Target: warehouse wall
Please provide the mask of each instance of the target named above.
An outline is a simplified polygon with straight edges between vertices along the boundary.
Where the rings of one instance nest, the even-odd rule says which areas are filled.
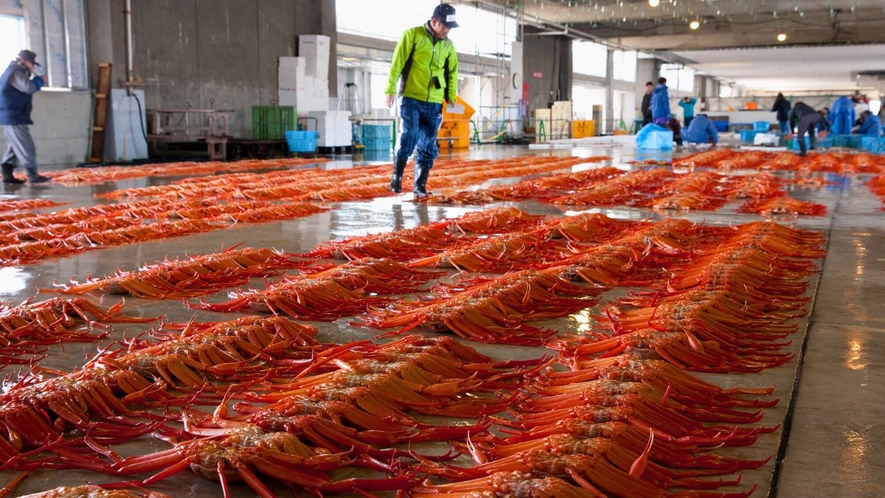
[[[230,109],[236,111],[231,123],[231,133],[236,137],[251,138],[251,106],[266,105],[277,99],[277,70],[279,57],[297,55],[297,36],[301,34],[323,34],[331,37],[333,49],[330,59],[330,95],[337,95],[335,0],[153,0],[149,2],[133,1],[133,36],[135,72],[144,82],[147,109],[203,108]],[[97,63],[111,59],[114,65],[112,81],[115,87],[125,76],[123,0],[89,0],[91,64],[94,72]]]
[[[553,101],[571,100],[572,74],[572,49],[571,38],[560,36],[533,36],[537,29],[526,26],[524,35],[523,52],[524,82],[529,84],[530,110],[548,108]],[[535,77],[536,72],[540,73],[540,78]]]

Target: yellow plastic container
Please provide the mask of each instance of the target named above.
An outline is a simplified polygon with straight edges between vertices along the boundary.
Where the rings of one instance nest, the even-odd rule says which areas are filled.
[[[470,147],[470,120],[451,120],[445,121],[441,124],[438,134],[438,138],[454,138],[452,145],[453,149],[465,149]],[[449,146],[447,140],[439,140],[440,148],[444,149]]]
[[[456,101],[456,105],[452,109],[448,109],[448,105],[445,101],[443,104],[443,121],[447,121],[470,120],[476,111],[459,96]]]
[[[575,139],[595,136],[595,121],[589,120],[584,121],[573,121],[573,132],[572,134]]]

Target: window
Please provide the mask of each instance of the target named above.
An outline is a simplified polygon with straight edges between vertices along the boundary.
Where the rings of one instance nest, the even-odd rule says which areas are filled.
[[[0,59],[4,64],[9,61],[15,59],[16,55],[22,50],[27,48],[24,17],[18,16],[0,14]]]
[[[573,71],[579,74],[604,78],[606,75],[606,70],[607,48],[602,45],[590,42],[576,41],[572,41],[572,51]]]
[[[338,31],[376,38],[397,40],[406,29],[423,24],[429,19],[435,7],[439,5],[439,0],[386,0],[381,7],[378,2],[368,2],[364,0],[336,0],[337,27]],[[459,19],[459,24],[464,25],[464,21]]]
[[[517,28],[517,23],[515,19],[484,10],[469,7],[465,5],[457,8],[458,23],[468,29],[453,29],[449,35],[459,52],[489,57],[493,57],[498,54],[511,55],[511,43],[516,40]]]
[[[364,0],[336,0],[337,31],[375,38],[398,41],[402,33],[407,29],[424,24],[429,20],[434,10],[439,4],[439,0],[386,0],[381,8],[377,2],[368,2]],[[487,56],[503,53],[509,55],[512,42],[516,40],[517,30],[517,23],[515,19],[464,4],[456,6],[458,23],[461,27],[450,31],[449,36],[459,53],[476,54]]]
[[[684,66],[673,64],[663,64],[661,70],[661,76],[666,78],[668,87],[679,91],[692,93],[694,90],[694,84],[695,70]]]
[[[632,82],[636,82],[637,64],[637,53],[634,51],[614,51],[614,64],[613,79],[621,81]]]
[[[721,85],[720,88],[719,97],[722,98],[729,98],[731,97],[733,92],[733,88],[730,86]]]
[[[386,74],[375,73],[371,75],[370,85],[371,91],[371,109],[383,109],[387,108],[385,89],[388,81],[388,75]]]

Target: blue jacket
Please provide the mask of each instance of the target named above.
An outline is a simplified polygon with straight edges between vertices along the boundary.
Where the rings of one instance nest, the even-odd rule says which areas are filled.
[[[831,132],[835,134],[851,134],[856,119],[855,114],[854,105],[849,98],[843,96],[837,99],[832,106],[829,115],[829,120],[831,124]]]
[[[683,108],[683,118],[692,118],[694,115],[694,108],[697,101],[695,98],[691,98],[687,104],[684,100],[679,100],[679,106]]]
[[[874,115],[868,115],[860,127],[855,133],[859,135],[878,137],[882,136],[883,127],[879,117]]]
[[[668,91],[668,87],[663,84],[658,84],[654,89],[652,93],[652,100],[651,104],[652,114],[654,119],[664,118],[669,119],[671,115]]]
[[[0,125],[29,125],[33,124],[31,119],[32,103],[32,95],[21,91],[13,86],[10,80],[14,76],[16,72],[24,72],[25,79],[27,79],[27,69],[22,66],[13,60],[9,65],[5,72],[0,77]]]
[[[718,133],[712,122],[706,117],[702,115],[694,118],[689,126],[683,129],[681,134],[684,141],[694,143],[707,143],[711,141],[714,145],[718,143]]]

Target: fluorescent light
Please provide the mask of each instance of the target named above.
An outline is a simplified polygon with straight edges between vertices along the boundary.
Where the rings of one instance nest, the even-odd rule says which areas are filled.
[[[661,0],[649,0],[648,2],[651,7],[656,7],[659,5],[660,1]]]
[[[787,38],[787,36],[785,32],[782,32],[777,35],[777,40],[781,42],[784,42]]]
[[[696,30],[699,28],[700,24],[698,19],[695,19],[690,22],[689,26],[692,30]]]

